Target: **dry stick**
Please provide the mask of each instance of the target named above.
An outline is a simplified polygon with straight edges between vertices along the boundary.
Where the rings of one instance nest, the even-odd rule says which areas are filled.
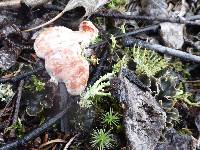
[[[47,147],[48,145],[55,144],[56,145],[58,143],[64,143],[65,145],[66,141],[65,140],[59,139],[56,139],[48,141],[41,145],[40,145],[38,149],[46,149],[43,147]]]
[[[29,141],[37,137],[41,134],[43,133],[51,126],[64,116],[68,110],[70,108],[73,101],[74,100],[68,100],[68,105],[59,113],[52,118],[50,119],[41,126],[42,127],[37,128],[31,132],[27,134],[21,139],[15,141],[0,148],[0,150],[6,150],[15,149],[19,146],[21,145],[22,146],[28,142]],[[62,87],[65,88],[65,92],[66,91],[66,87]],[[66,95],[65,99],[68,98]]]
[[[24,84],[24,80],[21,80],[18,88],[18,91],[16,103],[15,110],[13,118],[12,125],[16,124],[18,117],[20,104],[22,93],[23,86]],[[15,129],[12,129],[10,132],[11,137],[14,137],[15,135]]]
[[[13,82],[15,82],[25,78],[32,75],[33,74],[34,74],[44,69],[44,66],[37,68],[33,70],[20,75],[9,78],[0,78],[0,83]]]
[[[129,36],[133,35],[132,36],[143,33],[153,32],[157,32],[160,26],[158,25],[149,25],[151,26],[147,26],[142,28],[137,29],[133,31],[118,35],[114,35],[114,36],[116,39]],[[88,47],[91,49],[92,49],[99,46],[103,45],[109,42],[110,41],[112,40],[106,40],[104,41],[103,41],[97,44],[94,44]]]
[[[169,55],[181,58],[182,59],[187,61],[191,61],[195,62],[200,63],[200,56],[193,55],[179,50],[174,49],[159,45],[160,44],[151,44],[147,42],[140,40],[130,37],[128,38],[130,39],[125,39],[124,44],[127,47],[131,47],[136,44],[137,45],[144,48],[158,52]]]
[[[153,32],[157,32],[160,26],[158,25],[149,25],[151,26],[147,26],[142,28],[137,29],[133,31],[118,35],[115,36],[115,38],[120,38],[129,36],[133,35],[132,36],[143,33]]]
[[[75,136],[71,138],[65,146],[63,150],[67,150],[76,137],[80,135],[78,134],[75,135]]]
[[[195,21],[196,20],[200,20],[200,15],[193,15],[195,16],[190,16],[186,17],[186,20]]]
[[[66,87],[64,83],[62,81],[60,84],[59,82],[60,97],[60,103],[59,101],[60,105],[60,110],[62,110],[66,108],[70,102],[70,97],[66,89]],[[64,115],[61,119],[61,131],[67,133],[65,134],[69,134],[70,132],[69,127],[69,123],[67,115]]]
[[[28,142],[29,141],[37,137],[41,134],[45,132],[47,130],[55,123],[61,118],[62,118],[67,111],[67,108],[65,109],[56,115],[52,118],[50,119],[38,128],[35,129],[31,132],[27,134],[21,139],[15,141],[9,144],[4,145],[3,147],[0,147],[0,150],[10,150],[15,149],[19,146],[21,145],[22,146]]]
[[[103,68],[104,65],[107,57],[108,55],[108,51],[106,48],[105,50],[102,57],[100,58],[100,62],[98,64],[98,66],[97,66],[95,71],[93,75],[92,76],[92,77],[88,83],[88,85],[93,85],[101,75]]]
[[[96,13],[92,15],[95,15],[93,16],[99,17],[103,17],[114,18],[119,19],[134,20],[141,20],[154,21],[165,22],[178,23],[191,25],[195,25],[200,26],[200,23],[192,21],[185,20],[178,18],[180,19],[166,18],[162,17],[146,16],[140,16],[126,15],[122,14],[110,13]]]
[[[36,7],[37,6],[42,5],[46,3],[52,1],[50,0],[8,0],[0,2],[0,8],[6,8],[4,9],[13,8],[19,8],[21,7],[21,3],[24,3],[28,6],[32,8]]]

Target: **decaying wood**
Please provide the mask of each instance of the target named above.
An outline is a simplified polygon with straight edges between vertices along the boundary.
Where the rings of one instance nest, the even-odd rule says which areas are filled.
[[[200,63],[200,56],[195,55],[187,53],[182,51],[167,47],[157,44],[151,44],[149,43],[135,38],[129,37],[129,40],[128,38],[124,41],[124,45],[127,47],[130,47],[136,44],[137,45],[143,48],[144,48],[155,51],[161,53],[169,55],[182,59],[186,61],[192,61],[198,63]]]
[[[21,80],[18,88],[18,91],[16,103],[15,110],[13,118],[12,125],[15,125],[18,120],[19,109],[20,107],[20,103],[22,95],[22,91],[24,83],[24,80]],[[12,129],[10,133],[10,134],[13,138],[15,135],[15,129]]]
[[[25,3],[26,5],[32,8],[37,7],[35,6],[39,6],[51,1],[52,0],[7,0],[5,1],[0,1],[0,8],[9,9],[19,8],[21,7],[21,3]]]
[[[145,91],[141,89],[141,85],[139,85],[137,79],[131,80],[133,73],[132,71],[125,68],[121,68],[123,72],[120,73],[118,78],[111,79],[111,83],[113,90],[112,94],[123,104],[127,107],[126,108],[124,114],[124,121],[125,131],[127,138],[127,145],[126,149],[129,150],[153,150],[162,135],[162,131],[165,127],[166,118],[166,114],[153,96],[147,91]]]
[[[45,4],[53,0],[21,0],[22,3],[24,3],[28,6],[32,8]]]
[[[99,17],[103,17],[112,18],[119,19],[134,20],[139,20],[152,21],[150,22],[154,21],[165,22],[177,23],[191,25],[200,26],[200,23],[198,22],[188,20],[184,20],[180,18],[173,18],[163,17],[147,16],[131,15],[127,15],[115,13],[95,13],[94,16]]]
[[[64,109],[64,110],[60,112],[56,115],[47,121],[42,125],[39,127],[35,129],[31,132],[27,134],[21,139],[19,139],[9,144],[7,144],[2,147],[0,147],[0,150],[8,150],[17,149],[18,146],[21,146],[25,144],[29,141],[33,139],[43,133],[47,130],[55,123],[61,118],[63,117],[63,116],[67,111],[67,109]]]
[[[0,1],[0,8],[7,8],[5,9],[14,8],[20,8],[21,7],[20,0],[8,0],[6,1]]]
[[[88,16],[98,9],[100,7],[110,1],[111,0],[70,0],[63,10],[64,11],[62,11],[56,16],[52,19],[43,24],[40,25],[36,27],[30,29],[24,30],[26,32],[38,29],[45,26],[50,24],[54,22],[56,20],[62,16],[63,16],[64,13],[78,7],[84,7],[86,12],[84,16]]]
[[[30,76],[40,71],[44,70],[44,66],[40,66],[42,67],[35,68],[34,70],[21,74],[20,75],[9,78],[0,78],[0,83],[13,82],[15,82]]]

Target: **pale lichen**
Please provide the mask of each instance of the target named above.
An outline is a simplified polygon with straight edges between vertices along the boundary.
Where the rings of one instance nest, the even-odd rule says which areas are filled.
[[[81,99],[79,103],[81,107],[89,108],[90,107],[94,104],[94,98],[97,96],[111,96],[111,93],[109,92],[105,92],[104,89],[105,88],[109,86],[110,86],[110,82],[109,79],[113,77],[114,74],[112,73],[107,73],[107,74],[101,77],[100,78],[100,79],[96,81],[93,85],[87,88],[87,92],[82,94],[81,97]]]
[[[9,101],[14,95],[14,93],[12,89],[12,85],[8,84],[0,84],[0,100],[3,101]]]
[[[133,61],[137,64],[136,67],[136,73],[139,74],[145,74],[149,77],[157,75],[155,74],[167,67],[168,64],[166,60],[163,58],[157,53],[146,50],[146,49],[144,50],[139,47],[134,46],[131,50],[132,58],[133,56]]]

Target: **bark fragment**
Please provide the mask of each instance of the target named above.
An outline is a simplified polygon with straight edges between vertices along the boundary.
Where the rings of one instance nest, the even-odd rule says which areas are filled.
[[[121,102],[123,102],[127,108],[126,109],[124,115],[124,123],[126,131],[126,134],[128,142],[128,149],[133,150],[141,150],[145,149],[146,150],[150,150],[154,149],[162,134],[162,130],[165,128],[166,116],[165,112],[163,110],[156,101],[154,97],[147,91],[145,92],[141,90],[138,86],[131,82],[125,77],[120,74],[119,78],[113,80],[113,87],[116,88],[115,93]]]

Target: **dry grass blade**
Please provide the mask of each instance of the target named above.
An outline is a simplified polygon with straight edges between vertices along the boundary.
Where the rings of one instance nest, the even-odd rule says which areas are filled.
[[[51,145],[58,143],[66,143],[66,141],[61,139],[54,139],[56,140],[51,140],[43,144],[39,147],[39,150],[44,149],[45,149],[46,146]]]
[[[71,138],[65,146],[63,150],[68,150],[69,147],[73,141],[78,135],[79,137],[79,134],[76,134],[75,136]]]

